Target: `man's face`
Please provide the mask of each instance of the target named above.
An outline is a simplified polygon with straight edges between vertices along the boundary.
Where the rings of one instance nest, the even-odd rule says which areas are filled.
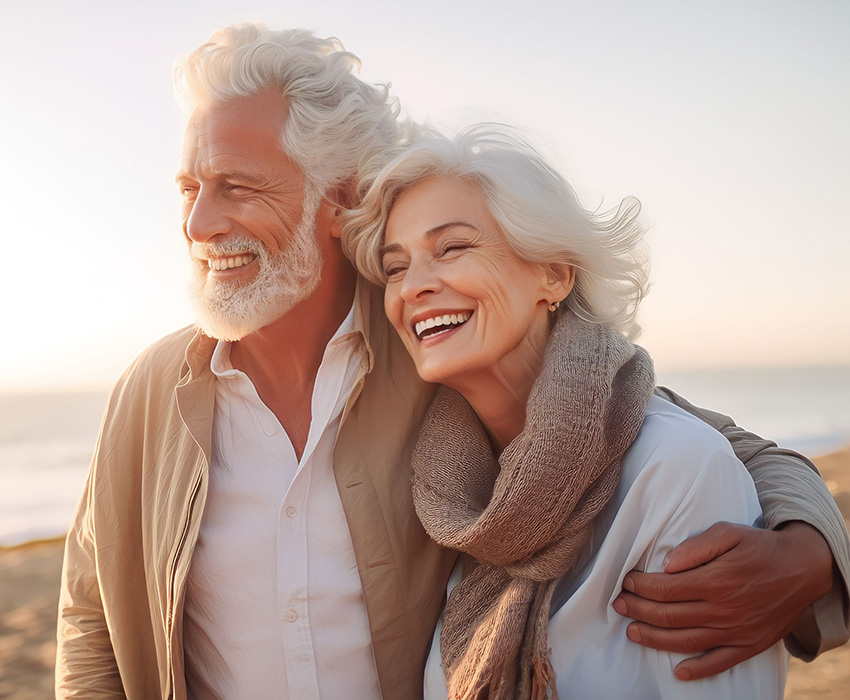
[[[280,138],[287,112],[279,92],[269,87],[254,95],[197,108],[190,117],[185,136],[182,163],[177,179],[183,198],[183,228],[194,264],[192,293],[201,326],[208,335],[227,340],[237,340],[280,318],[294,305],[310,296],[318,284],[322,269],[322,254],[316,242],[315,221],[322,195],[306,182],[300,169],[281,149]]]

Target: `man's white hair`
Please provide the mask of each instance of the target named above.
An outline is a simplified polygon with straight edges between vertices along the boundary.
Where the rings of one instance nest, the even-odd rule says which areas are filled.
[[[576,267],[575,286],[563,304],[576,315],[592,322],[608,324],[634,338],[640,330],[634,320],[637,308],[648,287],[648,259],[641,245],[643,231],[637,221],[640,205],[636,199],[627,199],[611,212],[591,212],[583,208],[571,186],[516,131],[504,126],[485,124],[467,128],[451,140],[433,131],[424,131],[416,144],[387,155],[383,165],[363,174],[359,185],[360,207],[349,213],[342,233],[343,248],[362,274],[378,284],[385,284],[380,251],[383,244],[387,219],[394,202],[403,191],[427,177],[438,176],[473,182],[481,189],[488,208],[515,254],[530,262],[567,264]]]
[[[323,192],[356,174],[368,160],[398,142],[398,101],[389,98],[387,86],[370,86],[352,73],[360,67],[357,57],[346,51],[336,37],[322,39],[303,29],[272,32],[264,24],[241,24],[218,30],[207,42],[179,61],[175,68],[175,90],[181,103],[189,109],[210,102],[222,102],[236,97],[253,95],[270,84],[279,88],[288,108],[288,115],[281,137],[282,148],[301,168],[306,178],[318,186]]]

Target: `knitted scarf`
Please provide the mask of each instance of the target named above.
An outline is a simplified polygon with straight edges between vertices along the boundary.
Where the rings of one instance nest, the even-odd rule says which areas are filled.
[[[621,459],[640,429],[653,390],[654,374],[649,355],[610,328],[582,321],[567,310],[560,311],[544,356],[543,370],[531,389],[523,432],[495,459],[486,431],[467,402],[455,391],[442,386],[430,407],[413,458],[415,507],[427,532],[437,543],[469,554],[474,561],[447,600],[440,643],[450,699],[537,700],[558,696],[548,651],[547,628],[555,583],[574,565],[590,535],[592,521],[608,501],[619,482]]]

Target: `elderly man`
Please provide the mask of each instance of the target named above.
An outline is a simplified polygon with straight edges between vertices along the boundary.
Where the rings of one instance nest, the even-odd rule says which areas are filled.
[[[413,512],[406,464],[431,392],[417,377],[399,341],[387,329],[378,290],[358,278],[339,247],[341,215],[352,198],[353,180],[366,163],[403,139],[388,95],[352,76],[353,57],[334,42],[299,31],[272,33],[257,25],[225,29],[177,68],[178,87],[191,108],[178,183],[184,199],[183,227],[194,267],[194,295],[200,327],[182,330],[152,345],[125,373],[110,398],[86,491],[67,544],[60,606],[57,697],[206,698],[415,698],[421,696],[424,659],[455,555],[429,541]],[[846,567],[846,542],[837,513],[822,483],[807,464],[713,416],[755,473],[769,525],[779,532],[723,528],[684,545],[673,561],[678,569],[713,560],[697,574],[636,575],[616,606],[644,622],[634,627],[648,645],[688,648],[683,642],[748,610],[751,620],[698,643],[693,651],[733,644],[746,632],[750,647],[692,667],[698,676],[738,662],[788,633],[806,609],[789,643],[812,655],[841,638],[841,598],[847,584],[832,572],[833,556]],[[675,602],[686,591],[686,600],[708,600],[713,617],[689,613],[683,626]],[[717,580],[751,581],[758,591],[715,605],[726,593]],[[777,570],[789,576],[777,586],[770,583]]]

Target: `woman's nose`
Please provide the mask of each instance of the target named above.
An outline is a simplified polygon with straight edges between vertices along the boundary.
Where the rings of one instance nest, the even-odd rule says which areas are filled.
[[[228,233],[232,230],[232,222],[227,216],[221,202],[216,199],[215,193],[201,188],[194,200],[183,205],[190,210],[184,213],[184,233],[190,240],[200,243],[207,242],[216,236]]]
[[[439,279],[431,267],[427,262],[419,262],[411,261],[408,267],[405,271],[401,286],[401,296],[407,302],[412,303],[439,291],[441,284]]]

